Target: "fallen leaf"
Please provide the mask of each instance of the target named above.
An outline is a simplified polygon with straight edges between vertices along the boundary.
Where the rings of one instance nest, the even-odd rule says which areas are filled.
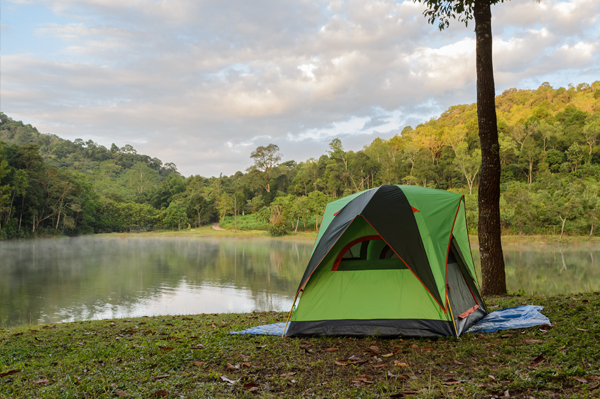
[[[245,383],[242,388],[252,391],[258,390],[258,387],[259,385],[253,382],[248,382],[250,383]]]
[[[158,390],[154,392],[153,396],[161,396],[165,397],[169,395],[169,392],[165,390]]]
[[[207,364],[206,362],[196,361],[195,360],[193,364],[196,366],[203,366]]]
[[[37,384],[41,384],[48,385],[50,383],[49,380],[45,379],[41,379],[43,380],[32,381],[32,383]]]
[[[279,376],[281,377],[285,377],[292,376],[296,374],[296,372],[286,372],[288,373],[284,373]]]
[[[495,381],[497,379],[492,375],[488,375],[489,378]]]
[[[542,354],[539,355],[531,360],[532,363],[538,364],[545,360]]]
[[[240,367],[239,364],[235,365],[235,366],[231,364],[228,363],[226,368],[228,369],[226,370],[236,371],[234,370],[239,370]]]
[[[425,351],[432,351],[435,349],[432,347],[423,347],[422,350]]]
[[[455,360],[454,359],[454,363],[458,365],[463,365],[465,364],[459,361]]]
[[[256,349],[262,349],[268,346],[265,344],[263,345],[256,346]]]
[[[538,340],[525,340],[523,341],[527,344],[533,344],[542,343],[542,341]]]
[[[400,398],[409,397],[417,394],[419,392],[413,391],[404,391],[402,392],[397,392],[389,396],[392,399]]]
[[[414,344],[410,346],[412,347],[410,348],[414,349],[418,349],[418,345]]]
[[[339,348],[333,347],[326,349],[325,352],[332,352],[339,351]]]
[[[574,377],[574,379],[582,383],[586,383],[588,382],[585,378],[579,377]]]
[[[349,363],[347,361],[343,360],[336,360],[335,359],[334,364],[341,366],[345,366]]]
[[[230,384],[234,384],[236,382],[230,379],[225,376],[220,376],[221,380],[226,382]]]
[[[373,368],[375,369],[379,368],[388,367],[388,365],[386,364],[382,364],[378,365],[374,365]]]
[[[375,381],[371,381],[366,378],[356,378],[356,379],[352,381],[355,385],[369,384],[373,384],[374,382]]]
[[[371,346],[368,348],[371,353],[378,354],[380,353],[380,349],[376,346]]]
[[[194,346],[193,349],[203,349],[206,347],[202,344],[198,344]]]
[[[309,343],[307,343],[299,346],[301,347],[299,348],[303,349],[307,349],[311,347],[312,345]]]
[[[242,367],[243,366],[250,368],[251,367],[250,363],[246,362],[242,363]]]
[[[506,390],[504,393],[504,397],[506,398],[510,398],[511,397],[509,391],[510,390]]]
[[[386,358],[389,357],[390,357],[394,355],[394,353],[387,353],[389,354],[384,354],[380,356]]]
[[[409,367],[409,365],[405,363],[396,361],[394,364],[394,366],[401,367]]]
[[[170,351],[174,349],[171,347],[167,347],[159,346],[159,348],[163,351]]]
[[[152,377],[152,380],[155,381],[163,379],[169,377],[169,375],[158,375],[160,376],[156,376]]]
[[[115,394],[118,396],[130,396],[127,393],[121,390],[117,390],[116,392],[115,390]]]
[[[576,330],[584,332],[589,332],[589,330],[587,329],[576,328]]]
[[[448,380],[450,381],[443,382],[442,384],[448,386],[454,385],[462,383],[462,381],[458,380],[460,381],[451,380],[453,381]]]
[[[22,371],[23,370],[18,370],[14,369],[16,370],[11,370],[7,372],[3,373],[0,373],[0,378],[14,374]]]

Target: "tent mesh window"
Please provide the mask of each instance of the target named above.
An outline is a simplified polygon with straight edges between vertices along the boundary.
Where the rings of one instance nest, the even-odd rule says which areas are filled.
[[[333,271],[379,270],[402,269],[408,269],[404,263],[387,244],[380,236],[369,236],[360,238],[351,242],[341,250],[332,268]]]

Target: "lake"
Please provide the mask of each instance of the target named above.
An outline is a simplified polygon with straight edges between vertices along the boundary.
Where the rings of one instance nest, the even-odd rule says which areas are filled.
[[[260,239],[170,238],[131,237],[91,237],[11,241],[0,241],[0,326],[94,319],[133,317],[147,315],[266,311],[289,311],[296,289],[311,254],[313,242]],[[528,293],[545,294],[573,293],[583,291],[600,291],[600,248],[596,246],[529,246],[506,246],[507,282],[509,291],[523,290]],[[476,249],[473,254],[477,261],[479,255]]]

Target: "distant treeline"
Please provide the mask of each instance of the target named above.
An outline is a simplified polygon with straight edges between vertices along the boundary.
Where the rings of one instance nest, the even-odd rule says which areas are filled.
[[[138,154],[132,146],[106,148],[91,141],[68,141],[51,134],[41,134],[34,128],[0,114],[0,238],[25,237],[60,234],[72,235],[140,228],[188,228],[219,221],[223,226],[240,229],[268,229],[274,236],[292,230],[317,229],[325,204],[333,199],[384,184],[414,184],[466,194],[469,227],[472,233],[477,229],[477,188],[481,158],[475,104],[452,106],[439,117],[417,126],[404,128],[402,133],[388,140],[377,138],[361,151],[345,151],[340,139],[333,139],[326,154],[317,159],[281,162],[279,148],[273,144],[258,147],[252,154],[247,170],[233,175],[207,178],[200,176],[182,177],[172,163],[162,164],[161,160]],[[600,213],[600,82],[555,89],[545,82],[536,90],[509,89],[496,98],[502,168],[502,220],[504,232],[558,234],[563,230],[572,234],[592,234]]]

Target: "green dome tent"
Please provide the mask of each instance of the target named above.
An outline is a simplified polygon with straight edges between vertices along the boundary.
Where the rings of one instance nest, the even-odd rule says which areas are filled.
[[[458,336],[486,315],[487,311],[478,289],[468,238],[464,196],[455,193],[413,186],[385,185],[331,202],[327,205],[313,252],[298,288],[290,314],[286,336],[340,335],[351,336],[404,336],[421,337]]]

